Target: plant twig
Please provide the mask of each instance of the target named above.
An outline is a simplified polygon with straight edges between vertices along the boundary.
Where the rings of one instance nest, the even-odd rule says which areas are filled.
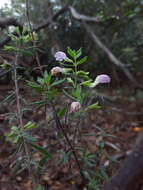
[[[30,21],[29,8],[29,2],[30,1],[26,0],[26,14],[27,18],[30,31],[29,34],[31,35],[32,39],[33,47],[37,47],[36,46],[35,38],[34,38],[32,26]],[[36,58],[37,64],[40,70],[42,76],[43,76],[43,72],[40,61],[37,51],[36,52]]]
[[[17,51],[15,61],[13,66],[14,74],[15,91],[16,96],[17,108],[18,116],[20,127],[21,132],[23,132],[23,121],[21,108],[20,103],[19,87],[18,84],[17,69],[19,54]],[[28,163],[27,161],[28,165],[29,175],[31,177],[34,188],[35,189],[36,189],[36,185],[35,178],[34,178],[31,166],[31,164],[30,151],[24,138],[24,137],[21,139],[23,143],[24,149],[27,159]]]
[[[85,176],[84,175],[80,164],[75,150],[70,141],[61,123],[56,113],[56,111],[54,105],[52,106],[55,120],[56,124],[56,127],[61,130],[66,140],[66,141],[70,148],[72,152],[74,157],[79,170],[79,172],[81,176],[83,182],[85,183]]]
[[[19,94],[19,90],[17,76],[17,66],[19,54],[17,52],[14,64],[14,70],[13,68],[14,72],[14,76],[15,90],[16,97],[17,107],[18,117],[20,125],[21,130],[23,126],[22,114],[20,104],[20,99],[19,101],[20,97]]]

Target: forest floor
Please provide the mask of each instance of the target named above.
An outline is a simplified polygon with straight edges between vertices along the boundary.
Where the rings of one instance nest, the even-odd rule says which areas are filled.
[[[81,131],[82,133],[93,134],[85,136],[79,143],[78,146],[81,146],[94,155],[97,155],[97,152],[102,145],[102,153],[96,167],[91,167],[92,169],[99,170],[102,165],[110,178],[115,173],[120,165],[130,152],[137,139],[138,134],[143,128],[143,92],[139,91],[135,94],[131,94],[130,89],[125,87],[120,90],[112,91],[112,90],[103,92],[107,96],[101,99],[102,109],[91,111]],[[59,157],[58,150],[64,145],[56,139],[56,133],[50,128],[44,126],[44,112],[43,108],[38,110],[30,110],[24,114],[24,122],[31,120],[44,127],[36,128],[33,135],[37,138],[37,144],[51,150],[54,155],[54,157],[46,163],[46,167],[40,179],[40,183],[47,187],[44,189],[59,190],[72,190],[79,189],[80,179],[77,168],[74,163],[74,158],[71,158],[69,162],[58,163]],[[16,109],[16,104],[13,102],[4,102],[0,108],[0,190],[32,190],[31,181],[28,176],[28,173],[26,169],[19,173],[14,172],[13,169],[16,164],[16,157],[21,155],[15,154],[16,150],[15,145],[12,145],[7,139],[5,135],[9,130],[14,121],[13,122],[12,115]],[[7,85],[0,85],[0,102],[11,93],[12,87]],[[25,96],[27,101],[34,101],[30,91],[21,88],[20,92]],[[41,154],[32,150],[32,158],[38,162],[41,158]],[[98,134],[98,139],[95,134]]]

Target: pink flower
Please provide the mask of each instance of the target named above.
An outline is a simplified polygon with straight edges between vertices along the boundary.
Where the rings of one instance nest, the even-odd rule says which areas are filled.
[[[64,68],[58,67],[53,67],[51,70],[51,75],[54,76],[58,73],[59,73],[62,72],[60,73],[64,72]]]
[[[56,60],[58,61],[62,61],[66,58],[66,54],[64,52],[58,51],[60,52],[56,52],[55,57]]]
[[[104,74],[100,74],[102,75],[98,75],[93,83],[91,83],[90,87],[93,88],[99,84],[102,83],[110,83],[111,79],[108,75]]]
[[[68,112],[72,113],[76,112],[81,108],[81,104],[78,102],[72,102],[70,106],[70,111]]]

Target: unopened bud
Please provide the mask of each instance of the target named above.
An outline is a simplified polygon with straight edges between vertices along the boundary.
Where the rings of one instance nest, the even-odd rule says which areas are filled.
[[[53,67],[51,70],[51,74],[52,76],[56,76],[56,74],[62,72],[60,73],[64,72],[64,68],[58,67]]]
[[[81,107],[81,106],[80,102],[72,102],[70,106],[70,113],[73,113],[78,111]]]

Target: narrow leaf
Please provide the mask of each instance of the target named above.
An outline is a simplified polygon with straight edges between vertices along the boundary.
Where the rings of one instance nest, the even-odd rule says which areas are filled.
[[[40,146],[32,143],[29,144],[33,147],[33,148],[37,150],[41,153],[49,157],[49,158],[53,157],[51,155],[47,150]]]
[[[92,104],[87,107],[87,109],[98,109],[102,107],[98,105],[98,101],[97,103]]]
[[[51,84],[51,87],[58,85],[64,82],[65,80],[66,79],[63,79],[56,81]]]
[[[82,53],[81,47],[80,49],[76,51],[76,59],[80,57]]]
[[[70,56],[75,59],[76,58],[76,54],[75,50],[72,50],[72,49],[68,47],[67,51]]]
[[[80,65],[87,61],[87,56],[86,56],[81,59],[79,59],[81,60],[77,62],[77,65]]]
[[[64,95],[71,99],[75,101],[76,99],[64,90],[63,89],[63,93],[66,94]]]
[[[47,156],[45,156],[40,160],[37,170],[38,173],[42,173],[41,172],[44,167],[44,166],[49,159],[49,157]]]

